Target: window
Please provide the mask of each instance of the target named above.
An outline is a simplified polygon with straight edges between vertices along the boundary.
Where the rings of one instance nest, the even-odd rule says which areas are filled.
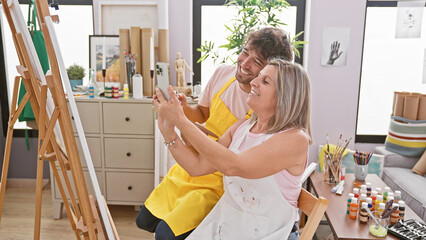
[[[92,1],[86,0],[69,0],[60,2],[59,11],[49,7],[51,15],[59,15],[60,23],[55,25],[55,29],[58,40],[60,44],[61,51],[65,66],[73,65],[73,62],[86,67],[86,77],[83,83],[87,83],[88,79],[89,57],[89,35],[93,35],[93,24]],[[9,26],[5,16],[2,14],[1,32],[3,41],[4,56],[6,71],[6,78],[0,80],[6,82],[7,90],[7,96],[1,96],[3,101],[8,101],[10,107],[12,97],[12,93],[14,85],[14,77],[18,75],[16,68],[19,62],[15,49]],[[28,18],[28,1],[20,1],[21,10],[25,20]],[[26,128],[26,123],[17,121],[14,127],[18,129]],[[3,128],[5,129],[8,122],[3,120]],[[3,116],[6,110],[2,107]],[[18,136],[22,134],[17,131]]]
[[[201,55],[197,50],[201,44],[207,41],[215,42],[216,45],[221,45],[226,39],[226,33],[224,25],[228,24],[236,15],[238,9],[235,7],[230,7],[224,6],[225,0],[198,0],[193,2],[194,11],[193,14],[194,31],[193,42],[193,65],[195,76],[202,76],[198,78],[194,77],[194,84],[201,84],[201,88],[204,89],[204,87],[213,73],[216,67],[211,59],[208,59],[200,63],[197,62]],[[305,1],[295,1],[288,1],[292,6],[283,11],[280,17],[281,21],[288,25],[281,27],[290,34],[290,37],[294,37],[296,33],[304,30]],[[303,50],[299,48],[301,55],[303,57]],[[302,64],[302,58],[297,61]],[[298,39],[303,39],[303,34],[302,36]],[[226,51],[224,48],[220,50]]]
[[[360,85],[358,111],[356,134],[355,142],[383,143],[389,126],[390,116],[392,112],[393,96],[394,91],[421,92],[426,93],[426,84],[422,83],[424,62],[424,56],[426,45],[426,17],[423,17],[421,36],[420,38],[395,38],[395,34],[397,14],[397,1],[389,2],[368,2],[367,4],[361,78]]]

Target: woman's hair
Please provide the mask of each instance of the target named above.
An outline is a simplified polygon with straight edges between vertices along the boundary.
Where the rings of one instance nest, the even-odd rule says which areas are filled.
[[[312,141],[311,133],[310,112],[311,105],[310,100],[311,89],[309,77],[304,69],[300,64],[294,63],[281,59],[273,59],[269,61],[268,65],[276,66],[278,73],[278,77],[276,83],[276,89],[277,103],[274,116],[268,122],[269,127],[266,133],[275,133],[284,130],[284,129],[295,128],[304,130],[310,138],[310,144]],[[257,121],[257,115],[253,112],[249,122]]]

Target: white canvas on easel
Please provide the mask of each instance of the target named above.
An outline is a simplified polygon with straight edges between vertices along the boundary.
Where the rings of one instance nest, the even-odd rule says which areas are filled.
[[[72,91],[66,70],[63,60],[59,45],[51,18],[48,15],[45,19],[46,24],[48,28],[54,49],[57,59],[62,81],[62,83],[65,87],[68,97],[69,104],[73,116],[79,139],[81,145],[91,181],[95,194],[98,203],[98,207],[101,213],[102,218],[104,225],[106,231],[109,239],[115,239],[112,228],[110,220],[109,220],[106,208],[100,189],[93,163],[89,150],[84,131],[81,122],[76,103],[72,93]]]

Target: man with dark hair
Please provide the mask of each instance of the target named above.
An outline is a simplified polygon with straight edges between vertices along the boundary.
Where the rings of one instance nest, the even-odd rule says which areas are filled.
[[[280,58],[291,61],[293,57],[291,45],[285,32],[281,29],[268,27],[255,31],[248,35],[245,45],[238,57],[236,66],[224,65],[218,67],[209,81],[201,96],[197,105],[188,105],[184,96],[179,97],[186,115],[192,122],[205,123],[205,128],[210,132],[209,136],[215,140],[219,137],[233,124],[239,120],[250,115],[249,108],[246,101],[251,89],[250,83],[266,65],[270,58]],[[138,227],[150,232],[155,232],[155,239],[185,239],[200,223],[215,205],[224,192],[222,174],[218,172],[204,176],[191,176],[176,163],[169,171],[163,180],[153,191],[142,207],[136,219],[136,223]],[[173,143],[164,143],[170,147]]]

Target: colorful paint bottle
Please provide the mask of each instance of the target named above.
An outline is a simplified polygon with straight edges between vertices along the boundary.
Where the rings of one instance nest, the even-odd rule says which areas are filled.
[[[353,188],[353,193],[356,199],[357,198],[359,197],[359,188]]]
[[[361,185],[360,194],[361,195],[362,194],[366,194],[367,196],[367,186],[365,185]]]
[[[367,189],[367,197],[370,197],[371,196],[372,186],[371,188],[371,183],[369,182],[366,183]]]
[[[387,204],[392,201],[394,204],[394,197],[392,196],[388,196],[388,201],[385,203]],[[392,208],[390,205],[388,210],[390,210]]]
[[[399,212],[400,220],[402,220],[403,221],[405,217],[405,202],[402,200],[401,199],[398,203],[399,207]]]
[[[388,196],[389,191],[390,193],[390,188],[389,187],[385,187],[384,189],[383,196],[383,201],[386,202],[388,201],[388,198],[387,200]]]
[[[368,209],[368,204],[367,202],[363,202],[360,209],[359,214],[359,222],[363,224],[366,224],[368,220],[368,213],[366,209],[367,207]]]
[[[129,88],[127,83],[123,85],[123,98],[125,99],[129,99]]]
[[[361,194],[360,196],[359,205],[358,203],[360,210],[362,207],[362,205],[365,201],[366,203],[366,194]]]
[[[378,187],[377,186],[375,190],[377,191],[377,196],[382,195],[383,194],[382,189],[383,188]]]
[[[88,89],[89,97],[90,98],[94,98],[94,86],[92,85],[90,85]]]
[[[401,191],[397,190],[396,190],[394,194],[394,202],[397,203],[401,200]]]
[[[347,215],[349,215],[350,211],[350,206],[352,198],[354,198],[354,194],[353,193],[349,193],[348,195],[347,204]]]
[[[385,203],[381,202],[378,206],[379,206],[377,212],[376,210],[377,215],[375,216],[380,217],[383,213],[384,211],[386,206]]]
[[[378,211],[379,209],[380,202],[381,203],[383,203],[383,196],[381,195],[377,195],[375,203],[375,210]]]
[[[371,195],[372,201],[372,211],[375,211],[376,207],[375,208],[375,203],[377,196],[377,191],[373,190],[372,191]]]
[[[390,222],[390,224],[394,224],[398,222],[400,217],[399,214],[400,214],[399,209],[399,205],[397,203],[393,203],[392,206],[393,207],[391,208],[398,207],[396,211],[395,209],[395,211],[391,213]]]
[[[355,197],[351,199],[350,210],[349,217],[352,219],[356,219],[358,211],[358,207],[357,198],[356,199]]]
[[[367,204],[368,202],[368,207],[370,211],[373,211],[372,206],[373,208],[372,199],[371,197],[367,197],[366,200]]]

